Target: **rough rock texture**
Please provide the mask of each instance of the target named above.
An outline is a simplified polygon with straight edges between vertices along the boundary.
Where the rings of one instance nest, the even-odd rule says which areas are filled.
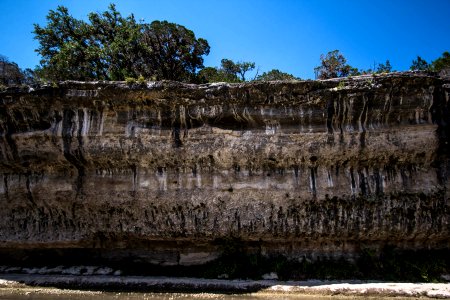
[[[268,255],[280,253],[289,256],[351,256],[366,247],[379,248],[387,244],[406,249],[450,248],[449,154],[449,80],[420,73],[392,73],[387,75],[364,76],[340,80],[235,84],[190,85],[173,82],[149,82],[143,85],[128,85],[122,82],[64,82],[55,87],[44,87],[34,90],[11,89],[0,93],[0,252],[10,258],[19,249],[91,249],[110,250],[113,257],[133,257],[138,260],[165,265],[185,265],[200,264],[216,258],[222,250],[218,242],[234,237]]]

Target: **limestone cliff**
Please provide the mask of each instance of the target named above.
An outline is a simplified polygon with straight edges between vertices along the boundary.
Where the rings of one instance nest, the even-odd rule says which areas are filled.
[[[281,253],[287,256],[351,256],[365,247],[379,248],[387,244],[406,249],[450,248],[449,155],[449,80],[420,73],[393,73],[388,75],[364,76],[339,80],[195,85],[172,82],[150,82],[140,85],[128,85],[122,82],[62,82],[58,86],[33,89],[11,89],[0,93],[0,249],[5,257],[14,256],[16,249],[96,249],[114,251],[114,257],[133,257],[139,260],[165,265],[187,265],[203,263],[220,255],[221,249],[217,241],[233,237],[267,255]]]

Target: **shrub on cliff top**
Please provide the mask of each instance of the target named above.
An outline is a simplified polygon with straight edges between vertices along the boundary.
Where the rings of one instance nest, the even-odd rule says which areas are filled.
[[[450,53],[446,51],[446,52],[443,53],[442,56],[433,61],[431,65],[433,71],[439,72],[445,69],[450,69]]]
[[[0,86],[6,87],[10,85],[29,84],[34,84],[35,79],[34,73],[31,69],[27,69],[23,70],[14,62],[10,61],[7,57],[0,54]]]
[[[321,64],[314,69],[317,78],[322,79],[326,79],[356,75],[359,73],[357,69],[352,67],[348,65],[345,57],[341,54],[339,50],[329,51],[326,55],[323,54],[320,56]]]
[[[242,82],[246,81],[245,74],[255,68],[255,62],[235,62],[230,59],[221,59],[221,68],[215,67],[207,67],[201,70],[198,74],[198,80],[205,83],[222,82],[235,83]]]
[[[267,81],[286,80],[298,80],[298,78],[297,78],[291,74],[283,72],[277,69],[272,69],[271,71],[267,72],[265,72],[257,77],[256,80],[261,81]]]

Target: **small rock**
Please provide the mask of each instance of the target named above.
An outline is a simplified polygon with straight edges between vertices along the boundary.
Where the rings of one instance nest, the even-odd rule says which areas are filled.
[[[102,267],[98,268],[95,272],[95,274],[100,275],[109,275],[113,273],[114,271],[113,269],[106,267]]]
[[[93,275],[95,271],[98,268],[94,266],[87,266],[82,270],[82,272],[83,270],[82,275]]]
[[[262,275],[262,278],[265,280],[278,280],[278,276],[277,273],[273,272],[269,273],[267,273]]]
[[[81,273],[81,271],[83,267],[81,266],[75,266],[77,267],[72,267],[64,269],[62,272],[62,274],[67,275],[80,275]]]
[[[229,275],[227,274],[221,274],[217,276],[219,280],[220,279],[228,279],[229,277]]]
[[[119,276],[122,275],[122,271],[121,270],[118,270],[114,271],[113,275],[115,276]]]
[[[450,282],[450,274],[444,274],[440,276],[441,278],[442,279],[448,282]]]
[[[23,268],[22,271],[23,272],[27,274],[38,274],[40,270],[39,268]]]
[[[7,268],[3,271],[6,273],[19,273],[23,270],[19,267],[10,267],[8,268]]]
[[[44,274],[62,274],[62,273],[64,269],[65,268],[61,265],[51,268],[47,268],[46,270],[46,273],[41,273]],[[43,269],[42,271],[44,271]]]

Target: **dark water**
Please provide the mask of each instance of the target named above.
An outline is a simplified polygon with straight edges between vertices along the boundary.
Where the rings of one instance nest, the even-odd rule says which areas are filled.
[[[95,293],[83,292],[79,293],[75,292],[71,293],[63,292],[54,294],[52,293],[44,293],[33,291],[28,292],[20,291],[0,291],[0,299],[5,300],[54,300],[58,299],[77,300],[144,300],[187,300],[200,299],[243,300],[267,300],[272,299],[289,300],[293,300],[297,299],[302,300],[319,300],[332,299],[336,300],[363,299],[367,299],[367,297],[359,296],[360,297],[344,296],[318,296],[296,295],[291,295],[269,294],[265,295],[255,294],[230,295],[220,294],[196,293],[191,294],[179,293]],[[371,297],[368,299],[375,299],[387,300],[389,299],[402,300],[421,299],[419,298],[405,298],[397,297],[393,298],[385,297]]]

